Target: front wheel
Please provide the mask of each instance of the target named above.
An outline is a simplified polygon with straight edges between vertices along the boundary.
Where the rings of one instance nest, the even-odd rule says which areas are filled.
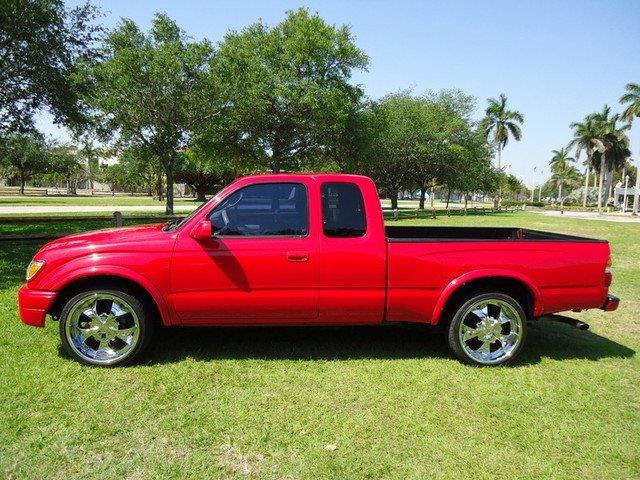
[[[448,342],[451,348],[458,358],[467,363],[486,366],[503,364],[513,361],[521,350],[526,336],[526,315],[521,305],[513,298],[505,294],[494,292],[472,295],[458,307],[450,323],[448,331]]]
[[[60,336],[64,350],[76,360],[89,365],[110,366],[123,365],[134,361],[142,352],[149,342],[152,332],[152,322],[146,312],[144,306],[138,299],[123,291],[108,289],[91,289],[76,295],[67,302],[60,316]]]

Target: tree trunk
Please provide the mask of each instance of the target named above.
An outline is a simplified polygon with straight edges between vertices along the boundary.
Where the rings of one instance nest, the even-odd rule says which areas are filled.
[[[447,194],[446,208],[448,211],[449,207],[450,200],[451,194],[451,187],[448,187]]]
[[[77,193],[77,180],[73,178],[71,178],[67,180],[67,194],[70,195],[76,195]]]
[[[424,210],[425,203],[426,191],[427,187],[426,186],[422,186],[420,189],[419,209],[422,210]]]
[[[196,200],[202,202],[206,201],[206,188],[200,187],[202,188],[196,188],[196,193],[197,195]]]
[[[394,211],[395,210],[398,208],[398,192],[394,190],[391,190],[390,193],[391,193],[390,197],[391,203],[391,207]]]
[[[562,187],[562,181],[559,185],[559,198],[560,200],[561,214],[565,213],[563,211],[563,204]]]
[[[603,204],[607,206],[610,198],[612,198],[613,194],[613,182],[614,172],[612,168],[611,170],[607,171],[607,173],[605,179],[606,186],[604,192],[605,196]]]
[[[585,183],[585,189],[583,193],[583,207],[587,208],[586,207],[587,203],[588,190],[589,186],[590,166],[588,165],[586,170]]]
[[[468,193],[465,193],[464,196],[464,213],[467,214],[468,198]]]
[[[281,169],[282,161],[283,154],[282,156],[282,150],[276,146],[276,147],[273,148],[273,153],[271,159],[271,165],[272,173],[280,173]]]
[[[500,183],[498,187],[498,193],[496,197],[494,199],[494,209],[498,209],[501,203],[502,183]],[[501,171],[501,152],[502,148],[500,144],[498,144],[497,158],[498,162],[498,170]]]
[[[158,174],[156,180],[156,192],[158,201],[162,202],[164,198],[163,189],[163,176],[162,174]]]
[[[634,196],[632,215],[637,217],[638,213],[640,196],[640,168],[636,168],[636,180]],[[640,167],[640,165],[637,165],[637,167]]]
[[[26,181],[25,177],[21,175],[20,178],[20,195],[24,195],[25,193],[25,185]]]
[[[601,161],[599,178],[598,191],[598,214],[602,214],[602,210],[603,204],[602,202],[603,198],[603,181],[605,173],[605,163],[603,158]]]
[[[165,215],[173,215],[174,211],[174,197],[173,190],[174,160],[172,156],[166,163],[166,204]]]

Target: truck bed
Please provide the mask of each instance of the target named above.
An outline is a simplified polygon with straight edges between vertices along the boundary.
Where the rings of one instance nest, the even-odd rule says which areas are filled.
[[[578,242],[605,242],[601,240],[556,233],[512,227],[447,227],[403,226],[385,226],[386,236],[389,242],[423,242],[446,241],[485,241],[489,240],[500,241],[516,241],[520,240],[535,241]]]

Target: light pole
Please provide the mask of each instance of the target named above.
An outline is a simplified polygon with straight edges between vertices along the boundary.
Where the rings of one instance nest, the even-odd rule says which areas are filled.
[[[539,189],[538,202],[541,202],[541,197],[542,183],[542,179],[541,182],[539,186]],[[541,174],[541,178],[544,179],[544,170],[541,169],[540,174]]]
[[[535,184],[535,182],[537,167],[534,166],[533,171],[533,175],[531,191],[531,202],[535,201],[534,200]]]

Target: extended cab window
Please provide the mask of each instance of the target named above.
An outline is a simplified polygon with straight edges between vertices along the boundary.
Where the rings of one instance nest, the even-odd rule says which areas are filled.
[[[214,231],[217,236],[305,236],[308,232],[307,190],[301,183],[266,183],[247,186],[233,193],[212,211],[209,217]]]
[[[324,235],[331,237],[358,237],[363,236],[366,232],[366,223],[364,205],[362,195],[358,186],[351,183],[324,183],[322,187],[322,199],[323,221]]]

